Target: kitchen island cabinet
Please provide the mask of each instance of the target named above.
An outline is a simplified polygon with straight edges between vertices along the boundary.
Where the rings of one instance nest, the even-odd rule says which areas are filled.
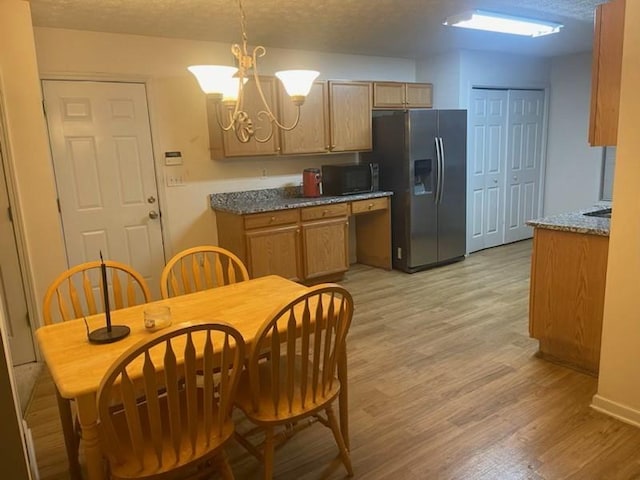
[[[391,269],[390,206],[390,192],[375,192],[337,197],[302,198],[282,196],[279,188],[252,192],[234,192],[227,194],[215,194],[211,196],[211,206],[215,210],[219,245],[235,253],[246,265],[252,278],[273,274],[310,284],[325,281],[339,280],[349,268],[349,226],[351,217],[355,220],[357,262],[386,269]]]
[[[539,356],[594,375],[598,374],[608,250],[608,237],[609,219],[585,216],[582,211],[574,214],[557,216],[529,222],[534,227],[534,235],[531,271],[529,322],[529,335],[539,340]]]

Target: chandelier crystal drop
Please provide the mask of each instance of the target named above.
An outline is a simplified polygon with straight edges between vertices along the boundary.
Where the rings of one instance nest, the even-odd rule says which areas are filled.
[[[276,72],[276,76],[282,83],[284,88],[297,110],[294,122],[290,125],[285,125],[277,119],[267,101],[259,80],[257,60],[267,52],[263,46],[257,46],[249,53],[247,46],[246,19],[242,0],[238,0],[241,21],[242,43],[231,45],[231,51],[236,60],[237,67],[214,65],[189,65],[188,70],[195,76],[202,90],[216,105],[216,118],[221,129],[225,131],[233,131],[240,142],[246,143],[252,140],[263,144],[272,138],[276,128],[286,131],[292,130],[299,124],[300,110],[319,72],[310,70],[288,70]],[[257,119],[269,121],[269,132],[263,136],[257,135],[253,120],[245,110],[244,100],[245,84],[251,76],[254,80],[254,84],[263,108],[257,114]]]

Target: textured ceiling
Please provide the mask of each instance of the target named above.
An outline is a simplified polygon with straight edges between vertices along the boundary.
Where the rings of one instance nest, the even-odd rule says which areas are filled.
[[[526,54],[552,56],[590,50],[591,46],[594,6],[605,0],[242,0],[246,11],[249,42],[273,47],[412,58],[423,58],[433,54],[459,48],[491,50]],[[239,12],[236,0],[31,0],[33,24],[39,26],[228,42],[239,42]],[[475,8],[562,22],[566,26],[559,34],[532,39],[446,27],[441,24],[446,16]]]

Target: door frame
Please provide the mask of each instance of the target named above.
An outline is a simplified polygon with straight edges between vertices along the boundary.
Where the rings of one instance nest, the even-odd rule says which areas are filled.
[[[16,190],[16,177],[6,120],[3,85],[0,77],[0,147],[2,151],[0,168],[4,168],[4,173],[9,204],[11,209],[16,246],[21,275],[21,280],[24,291],[36,361],[41,362],[42,358],[35,337],[35,331],[39,325],[37,302],[33,288],[33,276],[29,267],[30,263],[26,241],[23,213]]]
[[[144,84],[149,122],[151,141],[153,153],[153,163],[156,186],[158,194],[158,207],[160,214],[161,235],[163,244],[164,262],[171,258],[173,254],[168,217],[166,185],[164,179],[163,163],[159,154],[161,147],[154,133],[159,131],[158,121],[151,100],[154,96],[154,90],[151,77],[143,75],[125,75],[70,73],[40,72],[40,87],[42,92],[43,82],[48,80],[69,81],[81,81]],[[59,214],[59,222],[62,229],[62,218]],[[50,137],[47,129],[47,136],[50,145]],[[67,258],[65,243],[65,257]],[[53,157],[51,163],[53,170]]]
[[[550,87],[548,83],[542,84],[514,84],[506,85],[475,83],[469,82],[467,86],[467,91],[466,104],[463,108],[469,109],[473,93],[473,89],[490,89],[513,90],[540,90],[544,91],[543,129],[541,142],[542,148],[540,163],[539,186],[539,194],[536,216],[541,217],[544,210],[544,201],[546,172],[548,141],[548,127],[550,104]],[[469,218],[470,208],[471,186],[469,171],[470,166],[469,157],[471,150],[471,136],[467,133],[467,221],[466,234],[468,240],[470,232]],[[467,115],[467,132],[469,132],[470,124],[469,115]],[[467,250],[466,255],[469,255],[469,242],[466,242],[467,246]],[[506,188],[503,194],[503,201],[506,201]],[[505,169],[505,181],[506,179],[506,167]]]

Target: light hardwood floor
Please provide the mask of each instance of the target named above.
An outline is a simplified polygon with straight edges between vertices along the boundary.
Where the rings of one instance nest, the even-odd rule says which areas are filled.
[[[462,262],[410,275],[357,265],[350,270],[343,284],[354,294],[355,314],[349,337],[349,370],[351,453],[356,479],[476,479],[587,480],[640,478],[640,430],[593,411],[588,407],[597,387],[597,379],[536,358],[537,342],[528,337],[528,294],[531,241],[525,241],[472,254]],[[275,453],[275,479],[345,478],[345,470],[336,458],[337,449],[328,429],[317,424],[297,435]],[[27,416],[34,436],[42,480],[67,479],[63,446],[51,380],[43,373]],[[260,466],[238,446],[231,446],[229,453],[237,479],[260,479]],[[247,428],[246,422],[240,421],[239,429]]]

